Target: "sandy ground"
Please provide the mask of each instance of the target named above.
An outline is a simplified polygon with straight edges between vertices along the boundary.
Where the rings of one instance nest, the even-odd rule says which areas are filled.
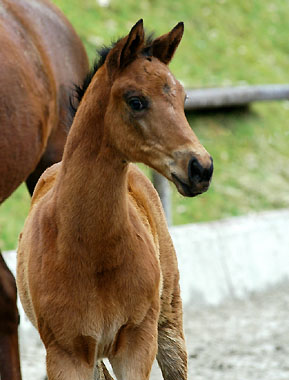
[[[199,380],[211,379],[218,380],[289,380],[289,288],[287,284],[258,295],[252,296],[247,301],[226,303],[214,308],[204,308],[200,310],[191,310],[185,314],[185,322],[187,342],[189,357],[190,379]]]
[[[289,285],[285,284],[262,293],[253,295],[245,301],[231,301],[215,307],[208,307],[204,306],[198,309],[192,307],[185,312],[185,329],[189,358],[189,379],[196,380],[289,380]],[[44,380],[44,352],[40,343],[35,340],[36,333],[29,331],[29,341],[27,341],[28,330],[26,330],[25,343],[22,338],[22,358],[23,380]],[[154,366],[151,377],[152,380],[158,380],[162,378],[156,365]]]

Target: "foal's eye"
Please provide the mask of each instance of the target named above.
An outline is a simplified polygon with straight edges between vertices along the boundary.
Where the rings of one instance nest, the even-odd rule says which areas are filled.
[[[138,97],[133,97],[128,100],[128,104],[132,110],[136,111],[140,111],[147,107],[144,101]]]

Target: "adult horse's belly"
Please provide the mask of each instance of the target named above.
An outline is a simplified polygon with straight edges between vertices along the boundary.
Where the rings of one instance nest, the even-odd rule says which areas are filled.
[[[51,154],[55,156],[51,159],[52,163],[61,159],[62,152],[66,137],[65,129],[68,115],[68,97],[73,84],[81,82],[87,70],[87,58],[83,46],[71,26],[62,14],[51,4],[42,0],[0,0],[0,137],[0,203],[4,201],[34,170],[51,139],[55,140]]]

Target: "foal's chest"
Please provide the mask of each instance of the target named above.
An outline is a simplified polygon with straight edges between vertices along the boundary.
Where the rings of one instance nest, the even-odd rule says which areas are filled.
[[[114,351],[119,333],[124,326],[138,326],[142,323],[150,308],[159,304],[159,284],[160,274],[159,265],[154,253],[152,252],[144,258],[140,252],[135,252],[131,254],[131,260],[126,260],[120,266],[109,271],[105,271],[95,274],[94,284],[90,289],[86,291],[82,300],[83,304],[86,305],[86,311],[81,320],[77,330],[84,336],[92,337],[95,341],[96,347],[96,357],[100,358],[109,356]]]

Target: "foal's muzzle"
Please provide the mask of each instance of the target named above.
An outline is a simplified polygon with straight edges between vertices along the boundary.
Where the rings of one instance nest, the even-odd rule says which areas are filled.
[[[188,166],[188,174],[187,172],[188,178],[184,180],[180,178],[175,174],[172,174],[172,179],[180,193],[186,196],[193,197],[202,193],[208,190],[212,176],[213,172],[213,160],[210,156],[210,165],[206,167],[199,162],[197,158],[194,157],[189,160]]]

